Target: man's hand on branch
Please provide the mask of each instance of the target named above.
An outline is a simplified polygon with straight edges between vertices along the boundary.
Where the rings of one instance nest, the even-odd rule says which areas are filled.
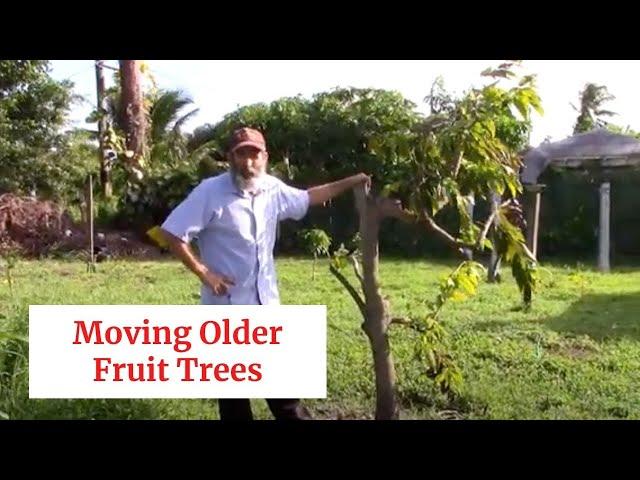
[[[308,189],[310,200],[310,205],[320,205],[337,196],[360,185],[366,185],[367,188],[370,188],[371,182],[371,178],[363,172],[355,175],[330,183]]]
[[[357,185],[364,184],[367,189],[371,189],[371,177],[368,175],[364,173],[360,173],[355,176],[356,184]]]

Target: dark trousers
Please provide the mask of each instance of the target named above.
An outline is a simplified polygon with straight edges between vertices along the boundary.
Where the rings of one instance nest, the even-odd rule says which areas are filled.
[[[307,420],[312,418],[308,410],[302,405],[298,399],[266,399],[268,405],[276,420]],[[218,399],[219,404],[220,420],[253,420],[253,416],[250,401],[249,399]]]

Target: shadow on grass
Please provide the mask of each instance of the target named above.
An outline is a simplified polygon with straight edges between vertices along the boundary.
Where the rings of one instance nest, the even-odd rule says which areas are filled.
[[[589,294],[572,304],[565,312],[558,316],[549,318],[544,322],[545,326],[561,333],[570,333],[578,335],[587,335],[597,341],[626,338],[640,341],[640,291],[629,294]]]
[[[548,267],[579,269],[586,271],[595,273],[599,272],[597,257],[595,254],[592,256],[574,256],[568,255],[548,256],[540,255],[539,260],[541,265]],[[640,268],[640,256],[624,255],[612,255],[611,260],[611,271],[614,273],[622,273],[636,271]]]

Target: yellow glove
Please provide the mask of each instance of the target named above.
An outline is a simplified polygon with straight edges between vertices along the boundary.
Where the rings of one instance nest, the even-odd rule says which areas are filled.
[[[158,226],[154,226],[145,233],[160,247],[167,249],[169,248],[169,245],[161,231],[161,228]]]

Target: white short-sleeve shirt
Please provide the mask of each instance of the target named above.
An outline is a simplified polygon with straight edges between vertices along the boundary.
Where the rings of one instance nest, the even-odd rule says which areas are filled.
[[[162,225],[163,229],[187,242],[197,239],[201,259],[209,269],[232,278],[235,283],[224,296],[215,296],[208,286],[203,285],[201,289],[201,303],[217,305],[223,304],[280,304],[273,254],[277,223],[282,220],[291,219],[299,220],[305,216],[309,207],[309,196],[307,191],[291,187],[275,177],[267,175],[259,193],[254,195],[239,190],[228,172],[203,180],[171,213]]]

